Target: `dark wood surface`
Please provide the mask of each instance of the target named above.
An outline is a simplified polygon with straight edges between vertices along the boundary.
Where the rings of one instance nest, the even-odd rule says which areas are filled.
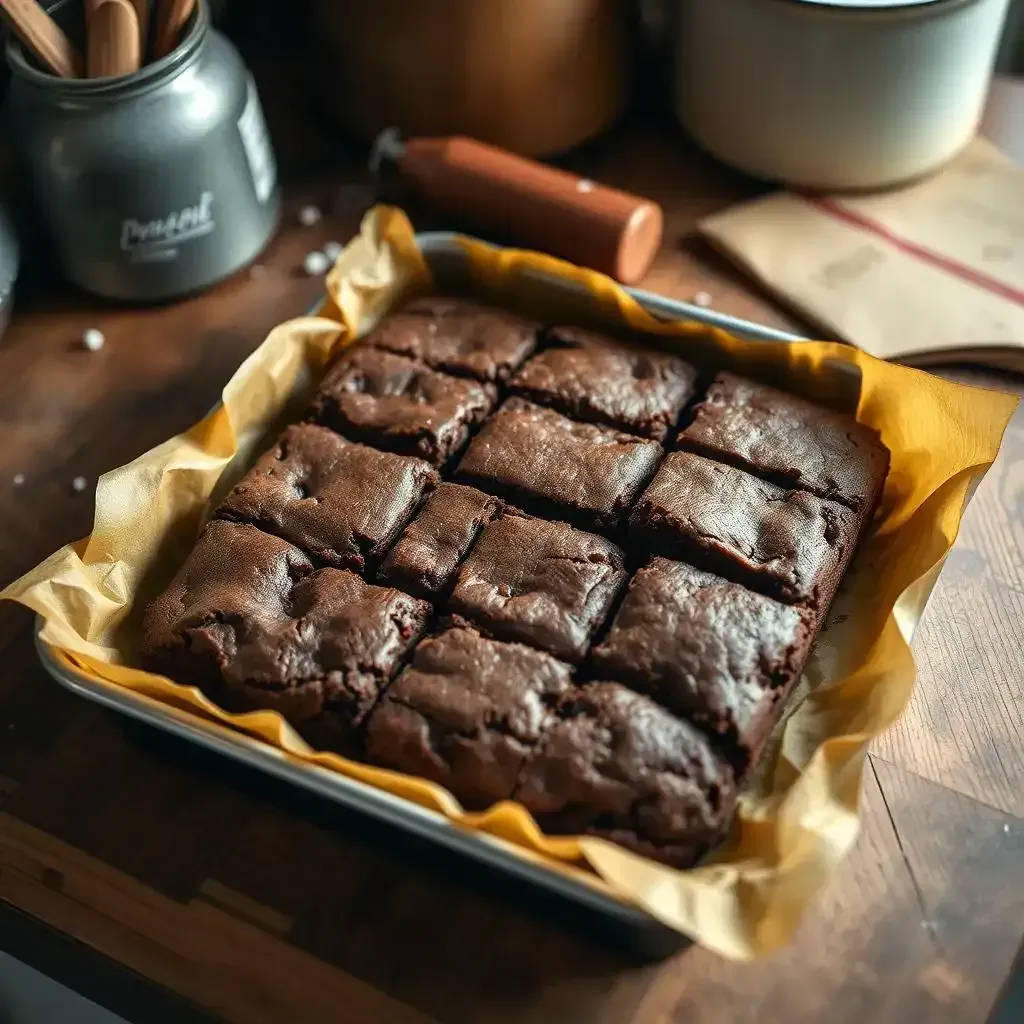
[[[988,1017],[1024,940],[1024,668],[1024,417],[1016,416],[998,461],[972,503],[915,642],[921,677],[909,712],[875,747],[864,782],[862,834],[856,848],[788,948],[756,965],[733,965],[695,947],[656,962],[639,960],[566,911],[366,822],[223,766],[82,702],[46,678],[33,651],[30,617],[18,608],[0,607],[0,900],[213,1015],[240,1022],[564,1022],[656,1024],[663,1022],[982,1022]],[[289,182],[282,230],[258,266],[203,296],[157,310],[115,310],[51,286],[24,300],[0,349],[0,406],[5,442],[0,448],[0,575],[9,580],[90,527],[94,480],[202,416],[240,361],[276,323],[309,307],[321,287],[298,270],[308,249],[352,235],[368,194],[359,177],[359,159],[317,126],[282,82],[270,96],[271,125],[290,124],[278,141]],[[645,286],[681,298],[706,290],[718,309],[779,326],[800,326],[689,235],[696,218],[758,189],[699,155],[670,129],[625,128],[575,159],[586,174],[661,200],[669,217],[666,245]],[[991,134],[1019,155],[1024,149],[1024,90],[1002,82],[991,106]],[[958,377],[1021,392],[1021,379],[960,369]],[[299,228],[295,210],[310,201],[330,211],[321,226]],[[90,325],[103,329],[108,345],[91,355],[77,341]],[[81,495],[71,485],[78,474],[91,484]]]

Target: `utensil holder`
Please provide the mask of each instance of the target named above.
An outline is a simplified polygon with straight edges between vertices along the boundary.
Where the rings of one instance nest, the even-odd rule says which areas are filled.
[[[174,52],[132,74],[113,78],[60,79],[41,70],[14,40],[6,48],[12,75],[8,100],[12,139],[21,174],[28,184],[47,236],[66,278],[83,289],[109,299],[137,303],[161,301],[200,291],[252,262],[273,234],[280,213],[276,166],[255,84],[234,46],[211,26],[207,4],[201,0]],[[81,4],[64,0],[49,11],[74,41],[83,39]]]

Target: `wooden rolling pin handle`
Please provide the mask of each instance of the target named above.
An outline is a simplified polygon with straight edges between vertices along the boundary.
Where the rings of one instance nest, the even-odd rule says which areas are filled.
[[[502,234],[528,247],[539,249],[607,274],[624,283],[634,283],[643,276],[655,256],[662,237],[663,217],[660,207],[652,202],[467,138],[409,139],[395,156],[402,177],[438,209]]]

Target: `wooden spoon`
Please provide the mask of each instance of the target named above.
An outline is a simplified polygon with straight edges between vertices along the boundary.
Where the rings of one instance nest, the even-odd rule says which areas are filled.
[[[150,14],[150,0],[130,0],[137,16],[140,53],[140,65],[145,62],[145,56],[147,52]],[[85,4],[86,26],[87,34],[91,28],[93,15],[105,0],[84,0]]]
[[[141,53],[143,62],[145,61],[145,55],[147,51],[148,45],[150,14],[150,4],[149,0],[131,0],[137,17]]]
[[[157,0],[153,49],[153,59],[158,60],[172,52],[180,40],[181,34],[196,5],[196,0]]]
[[[89,16],[88,29],[87,71],[88,77],[115,77],[133,73],[139,69],[141,57],[139,25],[135,9],[129,0],[102,0]]]
[[[40,62],[57,76],[67,78],[79,77],[82,72],[82,59],[63,31],[35,0],[0,0],[0,10],[26,48],[31,51]]]

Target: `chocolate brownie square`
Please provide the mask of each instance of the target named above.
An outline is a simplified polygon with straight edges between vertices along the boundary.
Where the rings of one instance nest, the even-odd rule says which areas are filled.
[[[605,424],[662,442],[678,420],[683,408],[693,395],[697,371],[682,359],[651,349],[621,344],[606,336],[570,327],[556,327],[548,334],[548,347],[527,362],[509,383],[512,391],[538,404],[550,407],[574,419]]]
[[[507,312],[452,298],[433,297],[416,300],[384,319],[367,337],[367,343],[375,347],[418,360],[435,369],[488,382],[506,380],[534,350],[538,331],[538,325]]]
[[[635,574],[605,641],[591,652],[595,674],[623,682],[720,737],[735,768],[741,773],[753,762],[773,727],[780,704],[795,683],[809,653],[814,634],[812,615],[805,609],[784,604],[685,564],[657,557]]]
[[[865,516],[840,504],[820,499],[806,491],[786,490],[732,467],[685,451],[668,454],[658,473],[637,504],[630,518],[631,535],[657,553],[679,558],[782,601],[803,604],[824,614],[858,539]]]
[[[341,433],[348,438],[402,454],[418,456],[438,467],[448,461],[469,439],[470,429],[484,419],[495,403],[496,394],[494,386],[438,373],[413,360],[359,345],[342,356],[323,382],[310,410],[310,418]]]
[[[496,638],[525,642],[573,663],[582,658],[596,629],[603,621],[628,578],[622,550],[605,538],[558,523],[510,513],[487,525],[476,545],[462,566],[448,607]]]
[[[483,525],[495,517],[501,505],[498,499],[469,487],[447,482],[439,486],[406,529],[382,564],[381,579],[411,594],[433,600],[447,590],[454,580],[460,564],[477,537]]]
[[[381,558],[413,514],[422,496],[431,491],[439,480],[434,470],[424,461],[377,450],[349,442],[328,429],[314,425],[289,426],[276,445],[259,459],[252,471],[230,492],[216,513],[216,517],[253,524],[300,547],[313,557],[331,565],[359,571]]]
[[[430,779],[448,788],[469,809],[483,808],[512,796],[523,764],[554,718],[551,708],[571,687],[570,667],[550,656],[523,645],[502,643],[486,639],[470,628],[453,628],[418,645],[410,665],[399,675],[369,719],[366,735],[367,756],[373,763]]]
[[[831,411],[786,393],[726,372],[716,376],[704,400],[698,405],[693,422],[679,435],[679,446],[744,469],[784,487],[806,489],[820,497],[844,503],[855,510],[873,509],[888,470],[889,454],[875,432],[846,415]]]
[[[457,470],[457,477],[463,482],[500,495],[531,512],[556,518],[567,518],[583,526],[615,527],[652,475],[662,455],[661,447],[655,442],[603,426],[581,423],[517,397],[507,400],[472,441]]]
[[[233,709],[276,709],[301,729],[319,729],[322,735],[351,736],[426,625],[430,605],[393,589],[368,585],[350,571],[315,567],[301,550],[250,525],[212,520],[165,593],[149,606],[144,619],[143,661],[146,667],[186,684],[198,685]]]
[[[736,795],[732,769],[701,732],[645,697],[614,683],[596,682],[580,688],[559,706],[560,717],[525,765],[514,797],[531,811],[548,834],[584,834],[606,838],[639,853],[681,867],[691,866],[722,838],[730,820]]]

